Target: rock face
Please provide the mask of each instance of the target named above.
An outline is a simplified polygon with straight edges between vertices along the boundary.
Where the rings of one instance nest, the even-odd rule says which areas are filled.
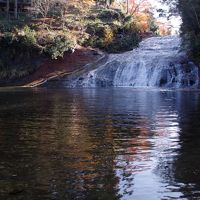
[[[176,88],[199,88],[199,68],[192,63],[187,60],[186,53],[180,50],[181,38],[173,36],[169,36],[167,37],[155,37],[149,38],[140,43],[140,46],[132,51],[121,54],[111,54],[106,62],[99,67],[90,71],[84,73],[76,77],[70,78],[65,82],[65,86],[74,87],[105,87],[109,86],[118,87],[153,87]]]

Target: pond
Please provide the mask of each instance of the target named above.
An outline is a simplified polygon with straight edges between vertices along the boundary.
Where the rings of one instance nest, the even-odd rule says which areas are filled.
[[[0,91],[0,200],[37,200],[62,199],[71,200],[75,199],[100,200],[143,200],[200,199],[200,91],[187,91],[151,90],[127,88],[93,89],[13,89]]]

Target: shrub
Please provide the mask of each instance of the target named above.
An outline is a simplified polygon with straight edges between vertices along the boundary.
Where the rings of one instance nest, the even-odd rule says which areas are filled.
[[[107,26],[104,27],[104,31],[103,35],[104,33],[103,37],[105,46],[107,46],[113,42],[114,35],[112,30],[111,27]]]
[[[51,41],[49,41],[49,44],[45,47],[44,52],[48,54],[53,59],[57,59],[59,57],[63,57],[65,52],[73,51],[76,45],[76,44],[75,40],[71,39],[68,35],[64,35],[64,34],[62,35],[57,35],[51,38]]]
[[[182,35],[183,40],[183,44],[186,49],[189,50],[190,55],[194,60],[196,63],[200,63],[200,34],[197,34],[193,31],[191,31],[186,34]]]
[[[107,9],[103,9],[105,10],[100,10],[100,12],[97,16],[97,18],[101,19],[102,21],[115,20],[119,21],[124,18],[125,18],[125,15],[119,10]]]
[[[117,38],[111,43],[106,47],[106,51],[112,53],[121,53],[119,52],[129,51],[133,49],[134,47],[138,46],[140,40],[138,34],[134,33],[132,33],[132,34],[124,36]]]
[[[18,36],[20,41],[21,39],[21,44],[24,46],[28,47],[32,47],[36,45],[37,41],[36,38],[36,34],[34,30],[32,30],[27,26],[26,26],[21,30],[23,31],[18,31]]]
[[[77,38],[77,44],[82,45],[80,46],[84,45],[89,38],[89,34],[88,34],[84,32],[80,34],[79,34]]]
[[[11,23],[7,22],[1,22],[0,25],[0,32],[4,33],[5,32],[12,31],[14,27],[13,26]]]
[[[36,39],[35,32],[32,30],[27,26],[26,25],[23,29],[19,30],[20,29],[15,29],[15,32],[6,32],[0,39],[0,53],[1,51],[0,58],[1,62],[0,63],[0,77],[3,79],[12,79],[19,78],[26,75],[35,70],[37,66],[36,61],[33,60],[34,55],[38,55],[39,54],[39,50]]]
[[[93,30],[91,35],[85,44],[86,46],[89,45],[93,47],[96,47],[106,51],[110,53],[116,53],[128,50],[130,50],[134,47],[138,45],[139,41],[140,41],[138,32],[134,29],[134,26],[127,26],[119,28],[120,27],[114,26],[103,25],[99,26],[96,26],[97,30]]]
[[[130,15],[129,15],[124,18],[124,22],[127,23],[133,22],[133,17]]]
[[[85,42],[86,47],[87,46],[90,46],[99,48],[103,48],[107,45],[104,43],[110,43],[111,39],[112,41],[113,34],[111,28],[107,25],[100,23],[90,23],[92,24],[88,24],[86,31],[90,36]]]
[[[63,0],[53,0],[50,7],[49,6],[49,10],[48,15],[54,17],[60,17],[62,20],[64,17],[64,15],[66,11],[67,7],[67,3]]]
[[[0,27],[0,32],[4,33],[5,32],[12,32],[16,29],[18,28],[22,28],[24,26],[25,22],[23,21],[17,20],[19,21],[13,21],[1,20]]]
[[[102,23],[92,23],[88,24],[88,25],[86,29],[86,32],[91,35],[93,35],[91,36],[95,35],[99,37],[103,37],[104,31],[104,26],[106,26]]]
[[[125,19],[125,17],[121,19],[125,21],[123,26],[122,23],[118,21],[114,21],[111,23],[104,23],[106,22],[96,23],[92,22],[88,23],[86,31],[90,36],[87,41],[86,39],[85,45],[88,46],[96,47],[111,53],[115,53],[119,52],[133,49],[134,47],[138,45],[139,41],[139,31],[137,26],[134,21],[133,16]]]
[[[13,33],[9,32],[4,34],[5,35],[1,37],[0,42],[0,47],[1,53],[2,55],[7,53],[8,59],[11,58],[16,59],[14,58],[18,59],[19,55],[20,54],[24,54],[24,56],[30,57],[32,52],[38,50],[36,44],[35,32],[31,30],[27,27],[26,27],[22,30],[17,30],[17,33]]]
[[[156,33],[157,32],[159,28],[157,24],[156,24],[154,20],[152,20],[151,22],[150,20],[149,26],[149,30],[154,33]]]
[[[125,23],[123,28],[124,30],[124,32],[128,34],[129,33],[130,34],[134,33],[138,33],[139,32],[139,28],[135,22],[134,21],[130,21],[126,23]]]

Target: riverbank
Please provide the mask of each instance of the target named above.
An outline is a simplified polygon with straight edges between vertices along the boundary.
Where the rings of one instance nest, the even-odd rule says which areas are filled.
[[[92,63],[103,57],[104,57],[105,53],[104,53],[99,50],[91,48],[87,48],[79,46],[78,45],[73,53],[65,53],[63,57],[55,60],[49,59],[45,59],[43,63],[32,73],[30,75],[26,76],[20,80],[11,81],[0,85],[2,87],[34,87],[39,86],[43,84],[49,80],[67,75],[84,69],[84,68],[87,64]]]
[[[86,48],[79,46],[78,46],[74,52],[75,53],[65,53],[63,57],[63,58],[58,59],[56,60],[52,60],[48,59],[43,63],[41,65],[34,73],[26,77],[20,81],[16,83],[17,86],[24,87],[35,87],[43,84],[49,80],[50,80],[70,74],[83,69],[87,64],[92,63],[104,56],[104,55],[105,54],[98,50],[90,48]]]
[[[143,21],[135,16],[128,15],[121,10],[112,8],[108,9],[104,7],[89,6],[87,9],[80,9],[75,7],[66,9],[64,16],[55,16],[50,13],[46,18],[21,18],[14,20],[0,19],[0,86],[16,86],[33,87],[41,84],[50,79],[70,73],[82,69],[85,65],[99,59],[99,51],[107,53],[120,53],[128,51],[138,47],[139,43],[143,37],[144,33],[152,33],[157,30],[152,23],[153,19],[150,15],[147,21]],[[146,23],[149,25],[144,29]]]

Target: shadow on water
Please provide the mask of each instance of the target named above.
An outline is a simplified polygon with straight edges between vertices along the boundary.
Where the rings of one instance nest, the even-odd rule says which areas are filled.
[[[103,199],[107,200],[128,199],[146,200],[167,199],[200,199],[200,193],[200,161],[199,157],[200,127],[199,121],[200,117],[200,92],[172,91],[146,91],[122,88],[120,89],[84,89],[52,90],[48,89],[30,90],[0,91],[0,98],[0,194],[1,199],[30,199],[71,199]]]
[[[174,151],[175,155],[173,157],[169,155],[159,160],[159,164],[157,167],[159,174],[169,185],[170,191],[175,193],[177,192],[181,193],[178,199],[186,199],[191,200],[196,199],[200,199],[200,159],[199,155],[200,149],[200,126],[199,122],[200,116],[200,104],[199,93],[182,92],[176,95],[175,107],[180,115],[178,120],[180,129],[178,139],[178,143],[179,147]]]

